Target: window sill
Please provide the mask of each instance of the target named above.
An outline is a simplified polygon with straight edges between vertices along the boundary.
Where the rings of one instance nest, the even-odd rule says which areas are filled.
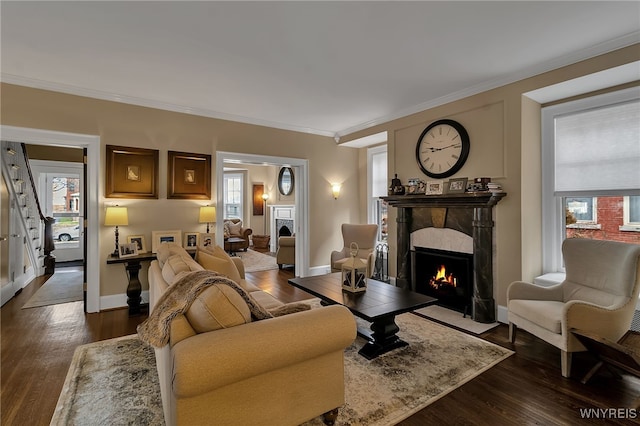
[[[547,287],[559,284],[565,280],[566,274],[558,272],[559,273],[547,273],[543,275],[534,278],[534,284],[542,286]]]
[[[598,230],[602,229],[600,224],[590,223],[576,223],[574,224],[566,225],[567,230],[568,229],[587,229]]]
[[[620,226],[619,229],[620,231],[631,232],[640,232],[640,225],[622,225],[624,226]]]

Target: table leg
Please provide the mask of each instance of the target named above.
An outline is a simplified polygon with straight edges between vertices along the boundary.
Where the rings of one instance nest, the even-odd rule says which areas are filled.
[[[380,318],[373,322],[371,326],[372,333],[365,333],[360,330],[358,332],[371,340],[360,349],[359,354],[370,360],[375,358],[380,355],[397,348],[409,345],[399,338],[396,333],[400,330],[395,321],[395,315],[389,315]]]
[[[141,284],[138,277],[139,271],[141,268],[141,263],[136,261],[130,261],[132,262],[127,262],[125,266],[129,276],[129,281],[126,293],[127,295],[127,303],[129,307],[129,315],[136,315],[141,313]]]

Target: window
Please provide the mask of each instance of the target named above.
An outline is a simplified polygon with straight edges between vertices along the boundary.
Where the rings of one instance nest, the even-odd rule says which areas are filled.
[[[387,147],[386,145],[367,149],[368,157],[368,222],[378,224],[378,241],[383,242],[387,242],[387,203],[380,199],[379,197],[388,195],[387,170]]]
[[[244,174],[236,172],[230,173],[224,172],[224,219],[237,218],[243,219],[244,205]]]
[[[640,226],[633,226],[634,217],[638,221],[638,200],[640,193],[640,124],[640,87],[629,89],[547,107],[542,110],[543,224],[544,272],[562,271],[560,247],[563,240],[568,237],[577,237],[621,241],[640,244]]]

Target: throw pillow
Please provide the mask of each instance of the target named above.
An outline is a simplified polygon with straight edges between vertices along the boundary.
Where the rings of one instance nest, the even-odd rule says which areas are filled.
[[[238,291],[224,284],[216,284],[207,288],[198,295],[185,314],[190,324],[197,333],[201,333],[235,326],[251,322],[251,315],[249,307]]]
[[[204,268],[188,256],[185,258],[180,254],[176,254],[167,258],[162,269],[162,275],[164,280],[170,285],[176,282],[179,274],[181,278],[183,272],[189,272],[203,270]]]
[[[180,255],[186,258],[190,258],[189,253],[180,245],[176,243],[163,243],[158,246],[156,256],[160,267],[163,268],[164,264],[168,258],[174,255]]]
[[[240,283],[241,277],[239,272],[233,261],[223,249],[216,245],[213,250],[207,250],[207,251],[198,249],[196,253],[196,261],[205,269],[217,272],[226,276],[236,283]]]
[[[233,237],[242,237],[242,222],[232,223],[234,222],[229,222],[229,235]]]

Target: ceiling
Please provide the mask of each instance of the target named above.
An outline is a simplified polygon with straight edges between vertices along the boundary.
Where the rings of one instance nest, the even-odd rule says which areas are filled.
[[[4,82],[218,118],[330,136],[342,136],[368,127],[626,46],[640,42],[640,1],[447,2],[116,2],[1,1],[1,78]]]

